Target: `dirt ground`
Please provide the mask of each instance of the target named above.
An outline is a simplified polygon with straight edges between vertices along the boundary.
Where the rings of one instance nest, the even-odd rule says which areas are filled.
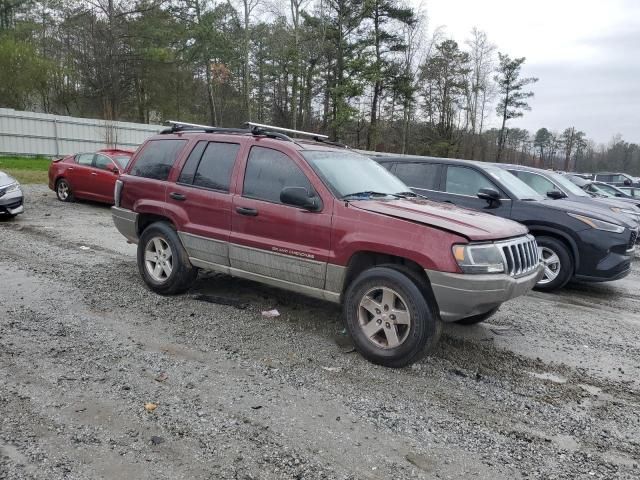
[[[165,298],[147,291],[138,275],[134,245],[128,245],[112,225],[108,207],[87,203],[62,204],[43,186],[27,186],[26,213],[11,221],[0,222],[0,479],[160,479],[341,479],[468,478],[511,479],[640,478],[640,264],[627,279],[607,284],[571,286],[558,294],[534,293],[507,303],[487,324],[470,327],[447,325],[437,351],[409,369],[393,370],[374,366],[349,349],[337,306],[220,275],[202,274],[191,293]],[[261,311],[277,308],[282,316],[264,319]],[[211,295],[217,304],[199,300],[201,294]],[[155,411],[146,411],[145,403],[156,404]]]

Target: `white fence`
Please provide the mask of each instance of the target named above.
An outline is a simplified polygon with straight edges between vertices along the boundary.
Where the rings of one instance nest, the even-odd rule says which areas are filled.
[[[51,157],[81,152],[87,152],[109,147],[135,149],[148,137],[155,134],[164,127],[157,125],[153,125],[122,122],[109,122],[102,120],[88,119],[22,111],[0,108],[0,155],[39,155]]]

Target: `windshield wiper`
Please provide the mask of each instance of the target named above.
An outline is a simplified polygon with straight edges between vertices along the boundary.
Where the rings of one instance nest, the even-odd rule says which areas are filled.
[[[361,192],[357,192],[348,194],[341,197],[342,200],[352,199],[360,197],[363,198],[367,198],[376,196],[377,197],[381,197],[392,196],[398,198],[405,198],[398,194],[387,193],[372,191],[363,191]]]
[[[411,191],[405,191],[401,192],[397,192],[396,194],[393,195],[396,195],[402,198],[411,197],[416,197],[420,196],[424,198],[426,198],[425,196],[419,195]]]

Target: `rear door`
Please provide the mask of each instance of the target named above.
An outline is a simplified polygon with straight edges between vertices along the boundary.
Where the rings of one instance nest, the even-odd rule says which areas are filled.
[[[309,168],[306,173],[300,165],[284,152],[271,148],[253,146],[248,153],[240,195],[234,195],[232,213],[232,230],[229,256],[232,268],[258,276],[315,288],[324,288],[326,269],[330,246],[332,199],[324,197],[321,211],[313,212],[280,203],[280,193],[284,187],[303,187],[319,196],[308,176],[312,174]]]
[[[436,163],[414,162],[402,163],[398,162],[393,173],[414,191],[419,194],[429,197],[433,197],[433,194],[437,189],[439,185],[440,174],[442,166]]]
[[[90,187],[92,180],[92,167],[95,154],[93,153],[83,153],[75,156],[75,161],[73,165],[69,166],[66,170],[65,175],[71,187],[72,192],[77,196],[92,198]]]
[[[230,191],[232,174],[240,149],[240,143],[224,142],[211,142],[202,139],[192,149],[175,184],[170,184],[167,194],[167,205],[172,211],[181,212],[175,216],[180,237],[192,261],[203,266],[207,264],[229,266],[228,245],[231,227],[231,219],[230,215],[232,202]]]

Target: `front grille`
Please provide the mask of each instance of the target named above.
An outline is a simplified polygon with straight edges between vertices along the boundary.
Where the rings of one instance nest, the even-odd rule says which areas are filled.
[[[500,248],[503,255],[507,273],[512,276],[520,276],[534,271],[537,267],[540,261],[538,247],[534,237],[531,235],[527,235],[515,239],[497,243]]]

